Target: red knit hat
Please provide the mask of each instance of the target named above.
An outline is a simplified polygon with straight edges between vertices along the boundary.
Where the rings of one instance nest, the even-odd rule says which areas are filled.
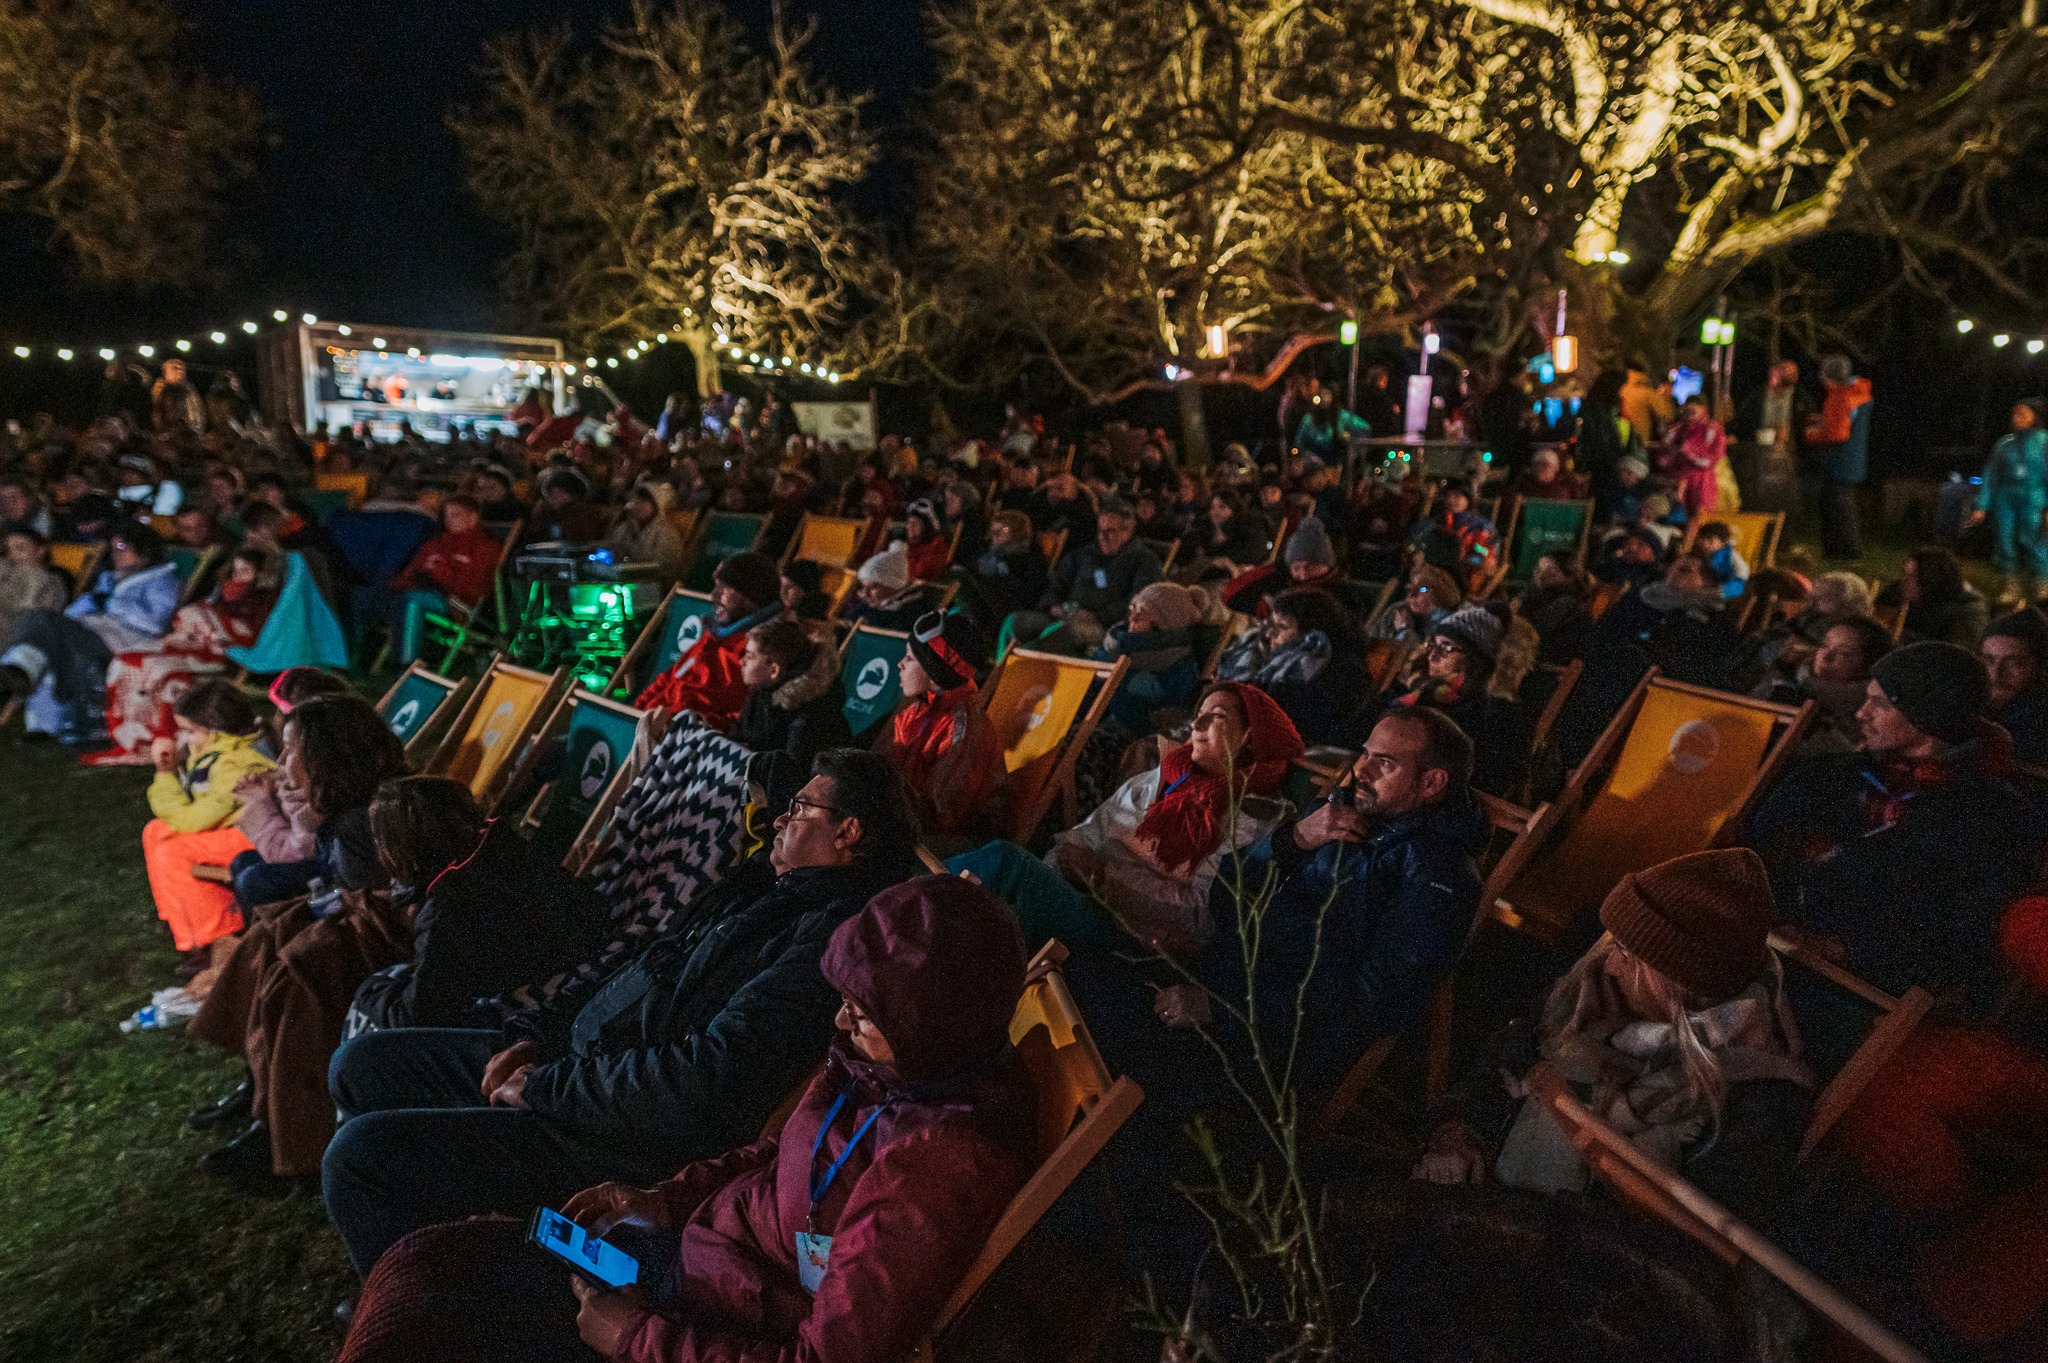
[[[1601,923],[1627,951],[1694,994],[1718,1003],[1739,994],[1763,969],[1768,959],[1767,938],[1775,906],[1763,863],[1752,850],[1730,847],[1685,855],[1625,876],[1601,904]]]

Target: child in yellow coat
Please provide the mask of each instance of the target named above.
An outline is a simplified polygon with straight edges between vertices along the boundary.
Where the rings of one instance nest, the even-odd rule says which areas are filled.
[[[191,868],[203,864],[226,866],[238,853],[252,848],[249,840],[235,825],[243,810],[234,788],[244,777],[273,769],[275,764],[257,746],[261,728],[249,701],[228,682],[213,678],[196,684],[173,707],[179,737],[156,740],[150,751],[158,773],[147,793],[155,818],[143,828],[144,859],[158,914],[166,923],[181,954],[180,975],[188,979],[206,966],[213,940],[240,931],[243,923],[230,886],[196,879]]]

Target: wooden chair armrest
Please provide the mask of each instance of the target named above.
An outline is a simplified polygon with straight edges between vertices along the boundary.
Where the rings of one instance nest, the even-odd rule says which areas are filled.
[[[190,875],[195,879],[211,883],[226,885],[233,883],[230,869],[226,866],[215,864],[194,864],[189,869]]]

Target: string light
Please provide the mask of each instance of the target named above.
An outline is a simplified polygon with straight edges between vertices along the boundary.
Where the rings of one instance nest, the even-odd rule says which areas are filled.
[[[103,348],[98,352],[101,359],[108,361],[113,361],[116,357],[116,352],[110,348]]]
[[[224,344],[227,339],[226,333],[219,331],[215,331],[209,334],[211,341],[216,344]]]
[[[288,321],[288,315],[284,310],[280,309],[273,312],[273,319],[277,322],[282,323]]]
[[[1968,318],[1964,318],[1957,321],[1956,326],[1958,333],[1963,334],[1969,334],[1974,328],[1975,324],[1973,320]]]
[[[2045,346],[2048,346],[2042,339],[2036,338],[2029,340],[2026,344],[2027,351],[2031,354],[2038,354],[2042,352]]]
[[[156,352],[154,347],[150,345],[142,345],[137,347],[138,354],[145,359],[153,358]]]
[[[181,338],[175,343],[177,349],[182,352],[189,352],[192,348],[192,342],[188,339]]]
[[[1992,343],[1994,347],[2002,348],[2006,346],[2010,343],[2011,339],[2010,335],[2006,333],[1998,333],[1992,337]]]
[[[253,321],[244,321],[241,325],[241,329],[246,333],[251,335],[256,334],[259,329],[258,324]]]
[[[24,359],[30,358],[31,354],[30,348],[26,346],[16,346],[13,353],[19,358]]]
[[[60,360],[67,362],[74,358],[74,351],[68,348],[61,348],[56,352]]]

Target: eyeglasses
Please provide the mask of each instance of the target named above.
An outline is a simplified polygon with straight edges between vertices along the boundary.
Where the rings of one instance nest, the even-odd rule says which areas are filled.
[[[1446,637],[1440,635],[1431,639],[1428,645],[1427,652],[1432,656],[1460,655],[1465,652],[1462,646]]]
[[[838,818],[848,817],[841,811],[831,806],[807,799],[800,794],[792,798],[786,812],[790,821],[794,822],[803,818],[803,810],[808,809],[816,809]]]

